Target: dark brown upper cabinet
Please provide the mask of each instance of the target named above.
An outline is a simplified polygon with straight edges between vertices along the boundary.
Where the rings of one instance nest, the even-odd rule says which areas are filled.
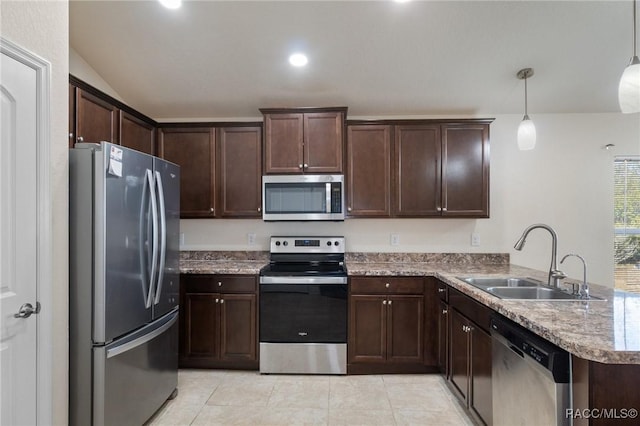
[[[492,119],[470,119],[466,120],[353,120],[347,124],[347,214],[352,217],[462,217],[489,218],[489,126]]]
[[[218,164],[220,189],[218,192],[220,197],[218,217],[236,217],[261,218],[262,137],[262,129],[258,126],[251,127],[224,127],[218,129]]]
[[[155,145],[155,127],[152,125],[124,111],[120,110],[119,127],[119,137],[120,145],[146,153],[154,156],[156,152]]]
[[[161,128],[159,140],[159,156],[180,166],[181,170],[180,192],[181,218],[191,218],[214,217],[216,212],[215,149],[215,129],[211,127],[199,128]]]
[[[347,164],[346,168],[347,174],[346,178],[347,198],[347,215],[357,217],[389,217],[391,213],[391,189],[392,185],[391,166],[391,125],[354,125],[347,128]]]
[[[442,126],[442,216],[456,216],[489,217],[489,124],[447,124]]]
[[[264,173],[269,174],[296,173],[343,173],[344,124],[347,108],[342,106],[337,108],[298,108],[284,109],[268,108],[260,109],[264,116]]]
[[[441,142],[439,125],[399,125],[395,127],[394,148],[394,172],[396,179],[395,185],[394,216],[402,216],[420,217],[429,216],[439,216],[441,212]]]
[[[119,110],[116,106],[109,102],[82,89],[77,88],[75,92],[75,142],[84,142],[97,143],[104,141],[118,144],[118,126]]]

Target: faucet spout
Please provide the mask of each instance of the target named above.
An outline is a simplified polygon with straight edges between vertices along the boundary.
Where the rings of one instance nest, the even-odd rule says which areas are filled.
[[[530,232],[535,229],[545,229],[551,234],[552,240],[551,262],[548,277],[548,285],[558,288],[560,280],[566,278],[565,274],[557,269],[557,234],[551,227],[545,224],[533,224],[526,228],[523,233],[514,246],[514,249],[521,251],[523,248],[527,237]]]
[[[561,265],[568,257],[576,257],[582,262],[583,266],[583,281],[580,287],[579,293],[580,297],[585,299],[589,299],[589,288],[587,280],[587,267],[585,259],[581,256],[576,254],[571,253],[564,256],[561,261]]]

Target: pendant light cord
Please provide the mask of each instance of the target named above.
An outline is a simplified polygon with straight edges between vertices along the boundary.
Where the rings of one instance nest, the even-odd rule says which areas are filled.
[[[637,37],[636,30],[636,0],[633,0],[633,57],[637,56],[636,41]]]
[[[526,75],[524,79],[525,87],[525,117],[528,117],[527,106],[527,78]]]

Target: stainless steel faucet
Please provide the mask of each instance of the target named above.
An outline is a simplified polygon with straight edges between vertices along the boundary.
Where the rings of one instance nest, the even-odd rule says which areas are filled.
[[[514,246],[515,250],[521,251],[526,241],[526,238],[530,232],[534,229],[540,228],[549,231],[552,237],[552,244],[551,263],[548,278],[548,285],[557,288],[559,287],[560,280],[566,278],[566,275],[561,271],[557,269],[557,234],[551,227],[545,224],[533,224],[525,229],[523,233]]]
[[[582,256],[575,254],[566,254],[562,259],[560,263],[562,264],[567,257],[575,257],[581,260],[583,264],[583,281],[578,292],[579,296],[584,299],[589,299],[589,287],[587,281],[587,267],[586,262]]]

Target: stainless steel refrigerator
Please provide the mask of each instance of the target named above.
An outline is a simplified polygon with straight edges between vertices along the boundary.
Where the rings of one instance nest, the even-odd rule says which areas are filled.
[[[99,144],[79,144],[70,151],[70,366],[70,424],[75,425],[141,425],[169,398],[175,396],[177,389],[178,344],[179,262],[179,189],[180,171],[178,166],[158,158],[113,144],[103,142]]]

